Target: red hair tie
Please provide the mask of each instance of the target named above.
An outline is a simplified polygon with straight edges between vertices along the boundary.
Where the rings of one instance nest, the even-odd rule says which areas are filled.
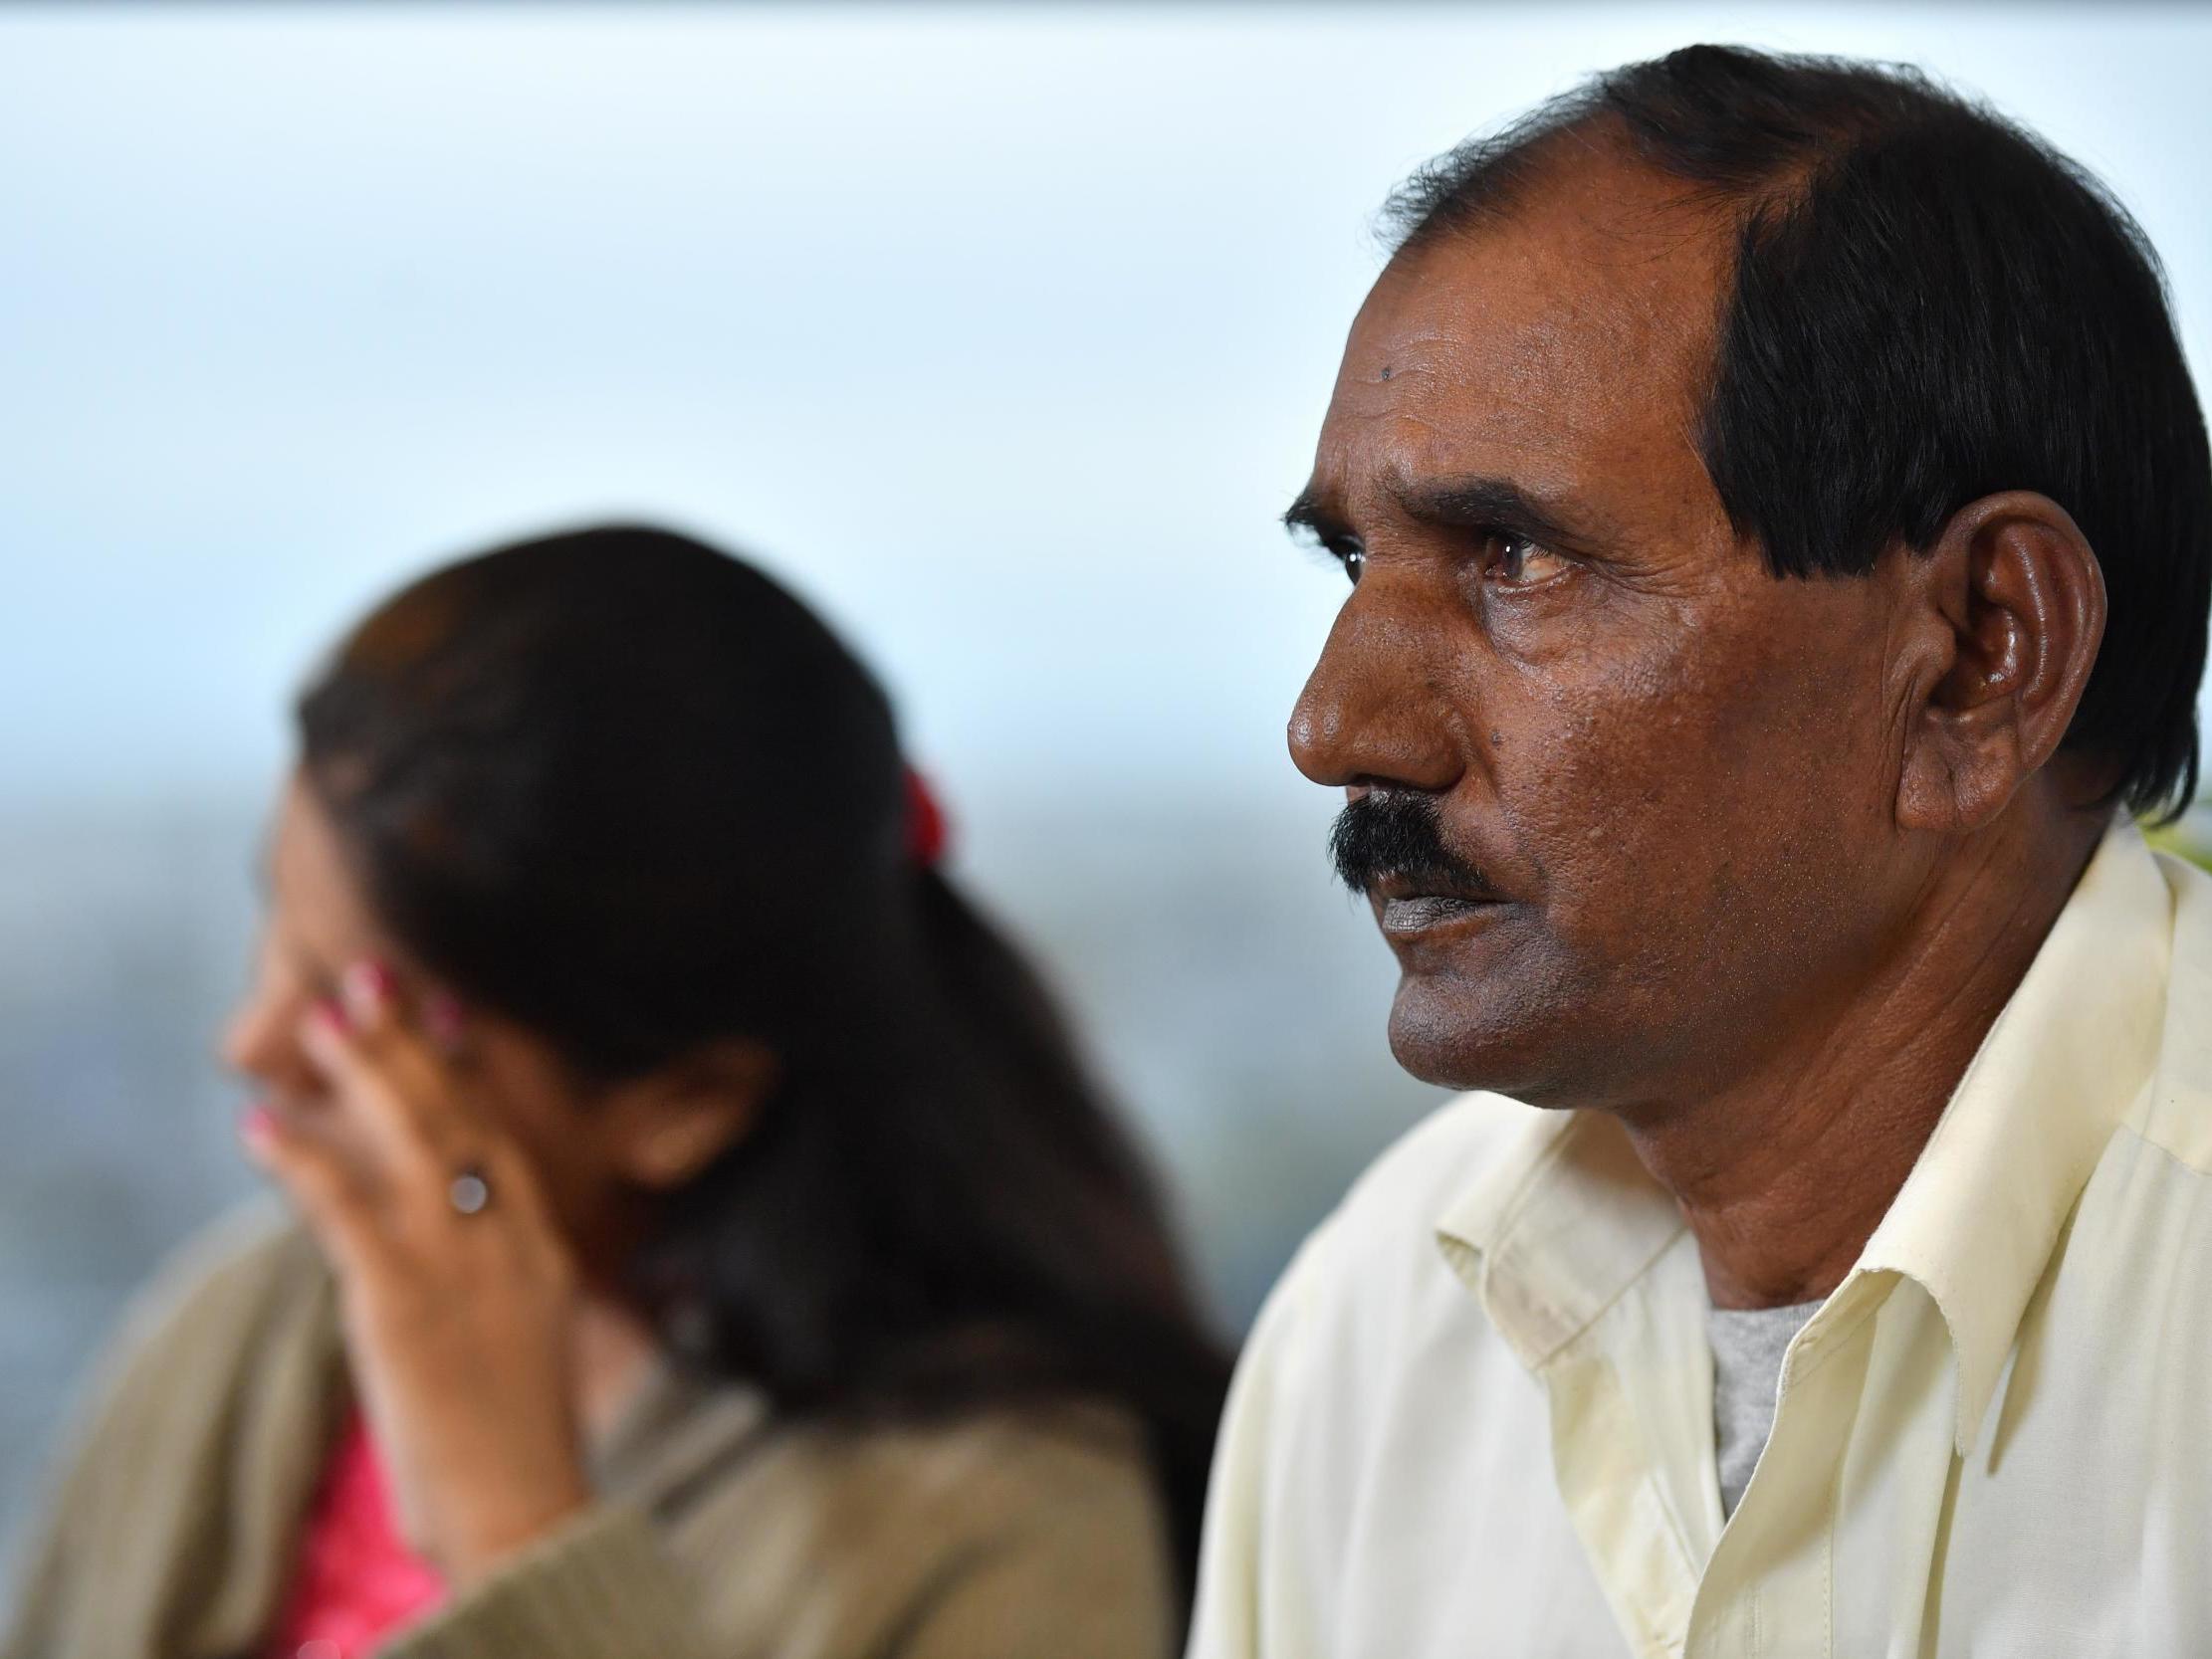
[[[947,820],[934,792],[922,775],[909,764],[904,775],[907,828],[906,854],[914,864],[927,870],[937,867],[945,855],[948,839]]]

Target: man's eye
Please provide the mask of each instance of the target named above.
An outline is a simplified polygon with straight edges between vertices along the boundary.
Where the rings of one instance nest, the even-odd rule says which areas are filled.
[[[1489,538],[1489,558],[1484,570],[1485,576],[1501,585],[1510,586],[1535,585],[1553,576],[1565,567],[1566,560],[1525,536],[1498,531]]]
[[[1364,570],[1366,554],[1357,543],[1345,543],[1333,549],[1351,582],[1356,586]]]

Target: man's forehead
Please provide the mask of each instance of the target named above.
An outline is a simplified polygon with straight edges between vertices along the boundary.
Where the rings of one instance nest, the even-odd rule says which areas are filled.
[[[1696,399],[1709,363],[1724,245],[1708,215],[1683,208],[1678,192],[1641,170],[1588,167],[1499,217],[1403,254],[1385,272],[1354,324],[1323,432],[1321,472],[1385,463],[1409,471],[1502,468],[1516,455],[1578,473],[1581,461],[1689,455]]]

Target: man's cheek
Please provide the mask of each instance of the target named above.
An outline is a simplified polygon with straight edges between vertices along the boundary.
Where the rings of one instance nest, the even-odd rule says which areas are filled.
[[[1517,838],[1537,851],[1544,873],[1544,886],[1562,933],[1611,957],[1649,954],[1683,930],[1685,916],[1718,902],[1726,873],[1710,852],[1732,841],[1727,825],[1752,807],[1740,781],[1715,777],[1717,755],[1695,711],[1676,706],[1659,715],[1648,710],[1618,708],[1588,717],[1592,739],[1561,747],[1557,762],[1516,815]]]

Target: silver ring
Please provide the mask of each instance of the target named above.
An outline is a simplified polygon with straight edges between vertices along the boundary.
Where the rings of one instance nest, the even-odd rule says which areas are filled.
[[[464,1167],[453,1179],[448,1190],[449,1202],[454,1210],[463,1216],[473,1216],[485,1210],[491,1202],[491,1190],[482,1168],[473,1164]]]

